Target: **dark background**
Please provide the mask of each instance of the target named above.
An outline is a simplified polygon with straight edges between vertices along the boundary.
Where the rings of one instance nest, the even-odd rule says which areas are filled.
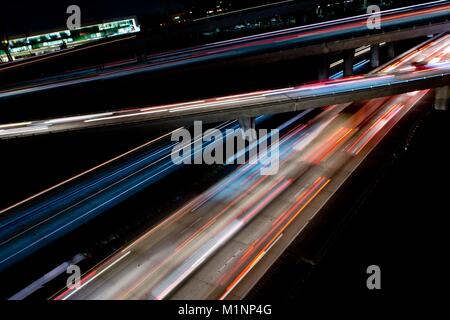
[[[162,16],[179,12],[186,8],[197,7],[207,7],[217,2],[209,0],[148,0],[144,1],[140,0],[115,1],[107,0],[55,0],[33,1],[27,0],[25,1],[2,1],[0,12],[0,37],[4,32],[11,35],[20,34],[24,34],[39,30],[48,30],[57,29],[65,26],[68,15],[66,12],[67,7],[71,5],[76,5],[80,6],[82,23],[92,22],[129,16]],[[238,0],[233,5],[233,9],[274,2],[279,2],[275,0]]]
[[[0,28],[11,35],[31,32],[37,30],[49,30],[64,27],[69,16],[66,12],[68,6],[73,5],[80,5],[82,25],[85,22],[124,17],[133,15],[171,12],[182,9],[184,6],[181,1],[171,0],[150,0],[146,1],[138,0],[117,1],[99,0],[92,1],[86,0],[46,0],[42,1],[6,1],[2,1],[0,16]]]

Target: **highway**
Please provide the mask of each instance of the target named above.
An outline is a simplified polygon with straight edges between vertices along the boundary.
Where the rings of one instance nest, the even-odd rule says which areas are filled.
[[[97,68],[91,68],[28,83],[16,84],[8,88],[3,88],[0,92],[0,99],[52,89],[61,88],[101,80],[107,80],[152,71],[169,69],[204,62],[211,62],[239,57],[244,57],[267,52],[277,52],[286,48],[293,48],[303,45],[365,34],[369,31],[366,24],[369,15],[364,15],[292,28],[193,47],[161,53],[148,55],[144,63],[137,63],[124,60]],[[426,25],[433,21],[444,21],[450,15],[450,4],[446,1],[436,1],[428,3],[397,9],[387,10],[381,13],[381,22],[384,31],[391,30],[396,30],[405,26]]]
[[[168,136],[181,129],[177,129],[171,132],[111,159],[56,185],[0,211],[0,229],[2,233],[0,248],[0,256],[4,259],[0,264],[0,269],[5,269],[29,255],[106,211],[111,207],[123,201],[178,168],[168,161],[168,153],[175,144],[167,142]],[[237,122],[233,121],[221,125],[215,128],[224,130],[237,127]],[[364,60],[354,66],[356,70],[361,67],[369,61]],[[258,117],[255,122],[258,124],[271,117]],[[339,72],[332,77],[337,78],[341,77]],[[202,147],[206,147],[209,143],[204,143]],[[138,183],[137,188],[133,183]]]
[[[0,124],[0,139],[14,138],[40,134],[53,133],[112,125],[143,122],[156,123],[169,120],[181,123],[190,120],[202,120],[206,122],[216,122],[234,119],[244,116],[256,116],[266,114],[271,114],[322,107],[323,105],[350,102],[355,100],[389,96],[393,94],[442,86],[446,85],[450,79],[450,62],[445,59],[450,43],[450,35],[444,35],[420,47],[396,63],[407,62],[418,56],[433,56],[422,65],[407,65],[401,68],[387,68],[381,72],[364,76],[356,76],[273,90],[268,90],[188,102],[157,106],[149,106],[136,109],[130,109],[53,119],[6,124]],[[443,53],[438,56],[435,51]]]
[[[99,165],[45,190],[22,201],[0,211],[0,271],[9,267],[45,246],[125,200],[182,167],[173,163],[171,157],[171,153],[176,143],[170,140],[170,136],[180,128],[163,135]],[[197,142],[202,137],[193,137],[191,154],[197,154],[212,142],[202,142],[198,146]],[[216,127],[220,130],[237,129],[239,125],[236,120],[223,123]],[[264,119],[262,116],[257,122]]]
[[[362,104],[348,103],[328,106],[312,118],[308,117],[312,110],[305,110],[279,128],[294,127],[279,140],[280,170],[274,176],[260,176],[260,164],[248,163],[240,167],[226,178],[178,210],[130,244],[84,274],[80,288],[64,290],[52,298],[59,299],[221,299],[243,298],[234,291],[250,277],[255,266],[292,232],[291,227],[295,226],[294,236],[298,234],[351,172],[402,117],[410,111],[430,90],[421,90],[394,96],[369,100]],[[426,50],[417,50],[405,56],[400,60],[377,71],[382,74],[419,66],[425,59],[429,63],[445,62],[450,59],[449,43],[437,40],[429,43]]]

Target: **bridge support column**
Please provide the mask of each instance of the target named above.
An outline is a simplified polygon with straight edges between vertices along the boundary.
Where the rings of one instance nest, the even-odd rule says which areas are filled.
[[[395,56],[395,49],[394,44],[393,42],[389,42],[388,44],[387,42],[387,55],[389,59],[393,59]]]
[[[5,53],[9,62],[12,62],[13,60],[13,58],[11,54],[8,46],[8,42],[6,40],[2,41],[0,39],[0,50],[3,50]]]
[[[448,110],[450,99],[450,86],[443,86],[445,87],[440,87],[435,89],[435,109],[438,110]]]
[[[351,50],[348,50],[344,51],[344,72],[343,70],[344,77],[351,76],[353,75],[353,71],[354,61],[355,52],[352,48]]]
[[[329,78],[330,66],[329,56],[326,54],[325,54],[320,57],[320,58],[318,70],[318,79],[321,80],[325,80]]]
[[[12,62],[14,60],[9,50],[7,50],[5,51],[9,62]]]
[[[379,67],[380,63],[380,48],[379,44],[373,44],[375,45],[371,45],[371,66],[374,68]]]

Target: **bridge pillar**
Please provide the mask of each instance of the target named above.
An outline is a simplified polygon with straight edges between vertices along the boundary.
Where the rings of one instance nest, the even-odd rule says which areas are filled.
[[[9,50],[7,50],[5,51],[9,62],[12,62],[14,60]]]
[[[324,54],[320,56],[320,58],[318,70],[318,79],[320,80],[324,80],[329,79],[330,68],[330,64],[329,57],[327,54]]]
[[[445,87],[440,87],[435,89],[435,109],[438,110],[448,110],[450,98],[450,86],[443,86]]]
[[[379,67],[380,63],[380,48],[379,44],[373,44],[375,45],[371,45],[371,66],[374,68]]]
[[[343,71],[344,77],[351,76],[353,75],[353,71],[354,61],[355,52],[354,49],[349,49],[351,50],[345,50],[344,53],[344,73]]]
[[[0,42],[0,49],[4,51],[6,55],[9,62],[12,62],[13,60],[13,58],[10,52],[8,42],[5,40],[4,40]]]
[[[387,42],[387,55],[389,59],[393,59],[395,56],[395,49],[394,44],[393,42],[389,42],[388,44]]]

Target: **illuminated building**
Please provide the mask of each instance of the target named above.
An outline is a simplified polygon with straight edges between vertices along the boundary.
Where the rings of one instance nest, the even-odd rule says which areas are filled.
[[[109,21],[96,24],[87,25],[75,30],[68,30],[56,31],[40,34],[33,35],[26,37],[13,37],[3,43],[2,47],[0,47],[0,62],[8,62],[8,57],[6,51],[7,48],[13,60],[25,58],[43,54],[67,48],[71,48],[88,42],[117,36],[127,34],[135,33],[140,31],[140,27],[137,23],[137,19],[132,17],[119,20]]]

